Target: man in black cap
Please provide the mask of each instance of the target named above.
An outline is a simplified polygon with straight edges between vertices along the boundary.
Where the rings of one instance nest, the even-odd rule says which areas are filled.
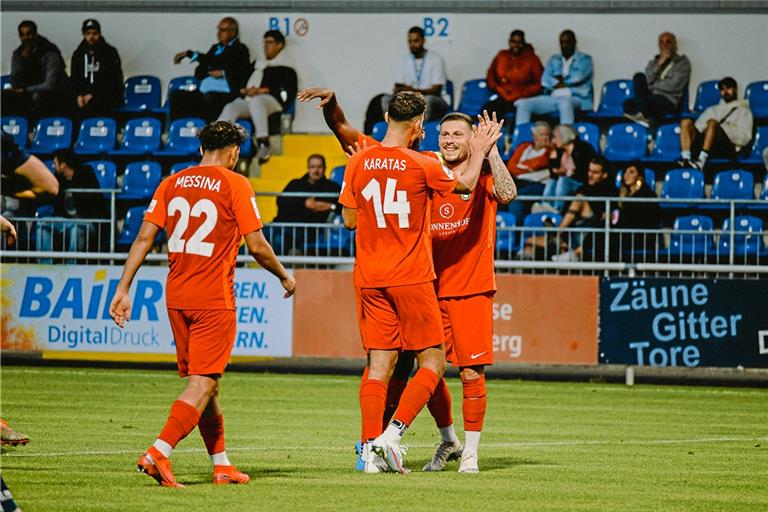
[[[722,100],[716,105],[711,106],[702,113],[695,122],[691,119],[682,119],[680,127],[681,160],[680,165],[688,168],[703,169],[709,156],[717,158],[735,158],[742,147],[748,144],[752,137],[753,118],[747,99],[738,100],[737,82],[731,77],[726,77],[718,82],[718,87]]]
[[[82,26],[83,40],[72,55],[71,63],[73,91],[76,97],[77,113],[82,116],[105,115],[123,104],[123,75],[120,58],[117,50],[106,42],[101,34],[101,28],[98,21],[91,18],[84,21]]]
[[[11,88],[2,92],[2,105],[3,115],[20,115],[30,118],[33,122],[38,118],[67,112],[71,106],[71,91],[69,81],[65,71],[66,65],[58,48],[46,38],[38,34],[36,22],[25,20],[18,25],[18,33],[21,44],[12,54],[11,71]]]

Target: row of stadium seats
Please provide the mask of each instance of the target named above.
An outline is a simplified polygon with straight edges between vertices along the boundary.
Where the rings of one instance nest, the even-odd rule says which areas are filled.
[[[197,133],[206,123],[200,118],[187,118],[175,120],[171,123],[164,145],[162,124],[158,119],[149,117],[129,119],[121,130],[122,136],[118,144],[118,133],[116,121],[108,117],[96,117],[83,120],[79,127],[77,138],[73,144],[73,125],[71,119],[64,117],[52,117],[40,119],[34,130],[31,143],[29,140],[29,130],[27,121],[24,117],[9,116],[2,118],[2,129],[13,137],[20,147],[38,155],[48,155],[60,149],[72,148],[76,154],[119,157],[126,156],[191,157],[199,155],[199,143]],[[241,148],[241,154],[247,158],[253,155],[254,150],[252,138],[253,126],[250,120],[241,119],[236,122],[245,129],[249,136]]]
[[[597,152],[603,154],[609,161],[622,162],[672,163],[680,160],[680,127],[678,123],[671,123],[660,126],[653,138],[644,126],[634,123],[619,123],[609,126],[605,139],[605,147],[601,149],[601,129],[596,123],[581,122],[573,125],[580,139],[592,145]],[[533,142],[532,123],[524,123],[514,127],[507,142],[505,137],[499,138],[499,149],[505,162],[510,159],[517,146],[524,142]],[[734,161],[745,164],[762,164],[762,151],[768,146],[768,125],[758,127],[747,154],[740,156]],[[425,151],[439,151],[439,121],[425,123],[425,137],[420,146]],[[386,131],[386,122],[378,122],[373,128],[371,136],[378,141],[382,140]],[[714,159],[709,163],[726,163],[730,160]],[[652,142],[652,150],[648,150],[649,142]]]
[[[692,256],[729,255],[731,250],[731,219],[726,217],[716,240],[713,219],[703,215],[687,215],[675,218],[667,249],[659,248],[657,252],[660,257],[669,256]],[[513,257],[515,253],[525,246],[527,238],[546,235],[546,228],[559,225],[562,220],[562,215],[554,213],[531,213],[525,217],[521,228],[513,229],[517,224],[514,215],[508,212],[498,212],[496,219],[497,229],[496,248],[497,256]],[[743,215],[736,216],[733,226],[733,252],[738,257],[768,257],[768,246],[763,239],[764,223],[759,217]],[[518,232],[520,236],[520,244],[517,243]],[[638,251],[646,252],[647,248]]]
[[[623,114],[623,105],[624,101],[634,96],[634,88],[632,80],[626,79],[609,80],[602,85],[600,100],[596,111],[586,113],[586,118],[594,120],[621,118]],[[483,79],[473,79],[465,82],[462,87],[462,93],[460,102],[456,110],[473,116],[479,114],[484,104],[496,98]],[[696,116],[712,105],[719,103],[721,98],[717,86],[718,80],[707,80],[698,85],[693,107],[689,108],[688,88],[685,89],[680,112],[678,117],[687,117]],[[758,122],[768,121],[768,81],[756,81],[747,85],[743,97],[748,100],[754,116]]]

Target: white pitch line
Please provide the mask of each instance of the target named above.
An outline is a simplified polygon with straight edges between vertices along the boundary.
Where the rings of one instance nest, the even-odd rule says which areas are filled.
[[[568,441],[543,441],[492,443],[483,443],[483,448],[516,448],[539,447],[585,446],[658,445],[689,444],[702,444],[736,442],[768,441],[768,436],[760,437],[723,437],[679,439],[631,440],[620,441],[598,440]],[[44,458],[65,457],[137,455],[137,450],[106,450],[102,451],[48,452],[32,453],[3,453],[3,457],[14,458]],[[344,446],[255,446],[236,447],[231,450],[235,452],[254,451],[272,452],[279,451],[319,451],[323,450],[340,451],[352,451],[352,444]],[[203,448],[182,448],[174,450],[178,453],[205,453]],[[433,448],[435,444],[411,444],[408,448]],[[29,449],[25,447],[19,449]]]

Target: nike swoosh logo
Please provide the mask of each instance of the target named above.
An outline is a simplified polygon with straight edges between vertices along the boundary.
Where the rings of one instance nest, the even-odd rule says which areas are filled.
[[[470,354],[470,359],[474,360],[475,359],[479,358],[481,356],[486,353],[485,351],[477,354]]]

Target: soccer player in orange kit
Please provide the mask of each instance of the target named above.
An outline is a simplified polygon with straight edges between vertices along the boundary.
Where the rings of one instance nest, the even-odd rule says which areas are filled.
[[[223,417],[219,402],[219,380],[227,365],[235,341],[236,325],[233,282],[237,252],[243,236],[250,253],[259,264],[279,279],[287,297],[294,293],[295,281],[278,260],[264,236],[253,190],[246,178],[232,171],[238,160],[240,146],[247,138],[246,132],[235,123],[218,121],[205,126],[199,133],[202,155],[201,163],[163,180],[153,196],[136,239],[131,248],[110,308],[110,314],[121,328],[130,316],[131,305],[128,292],[135,275],[153,244],[158,231],[165,227],[168,233],[169,270],[166,288],[166,304],[175,342],[179,375],[188,378],[187,386],[172,405],[169,417],[157,439],[138,460],[137,468],[165,487],[184,487],[174,478],[169,457],[175,446],[197,426],[214,465],[213,484],[247,483],[250,478],[231,464],[225,451]]]
[[[462,456],[462,446],[455,434],[451,412],[451,398],[444,380],[440,381],[428,405],[443,438],[431,462],[424,466],[425,471],[441,471],[448,460],[461,457],[460,473],[478,472],[477,449],[487,402],[483,367],[493,362],[492,335],[492,298],[496,288],[494,273],[495,220],[497,203],[506,204],[516,197],[516,189],[495,145],[488,154],[489,172],[481,174],[474,193],[467,195],[453,194],[434,198],[432,210],[432,236],[437,289],[445,332],[447,359],[459,368],[463,389],[463,411],[466,448]],[[442,118],[440,132],[440,146],[443,162],[453,173],[460,174],[466,172],[471,149],[469,142],[472,134],[472,118],[460,113],[452,113]],[[354,143],[379,144],[372,139],[362,135],[348,123],[332,91],[325,89],[309,89],[298,94],[301,102],[318,98],[327,123],[345,148]],[[408,356],[402,358],[389,385],[387,408],[395,404],[413,364]],[[486,115],[484,122],[490,122]]]

